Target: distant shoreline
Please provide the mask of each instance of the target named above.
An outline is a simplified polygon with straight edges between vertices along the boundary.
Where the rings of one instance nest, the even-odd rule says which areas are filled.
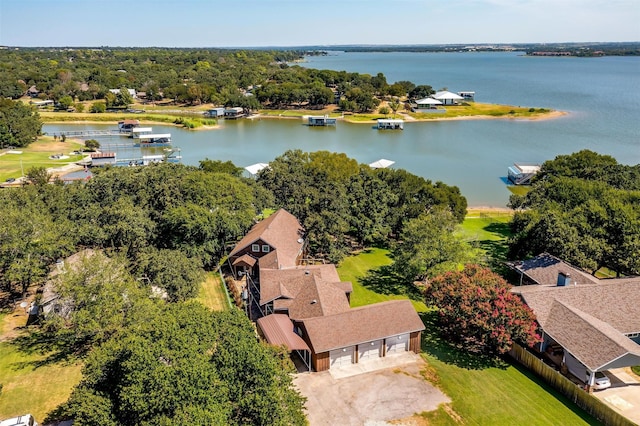
[[[419,123],[430,122],[436,122],[476,120],[502,120],[525,121],[542,121],[556,119],[568,115],[570,112],[562,111],[551,111],[540,115],[527,117],[519,116],[496,116],[482,115],[447,117],[421,118],[408,117],[398,113],[396,118],[403,119],[406,123],[415,122]],[[249,120],[262,119],[289,120],[303,120],[307,115],[265,115],[258,113],[244,118]],[[85,120],[81,119],[71,120],[51,120],[45,119],[42,124],[69,124],[73,125],[86,124],[112,124],[108,121],[100,120]],[[330,117],[352,124],[375,124],[378,119],[364,120],[355,120],[348,117]],[[150,120],[141,120],[140,124],[155,124],[183,128],[179,124]],[[205,125],[192,129],[186,129],[196,131],[215,130],[220,128],[220,124],[215,125]]]

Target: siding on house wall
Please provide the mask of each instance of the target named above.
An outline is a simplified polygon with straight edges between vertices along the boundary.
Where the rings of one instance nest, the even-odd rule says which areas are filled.
[[[312,353],[312,366],[314,370],[318,372],[323,371],[329,370],[330,366],[330,352],[325,352],[318,354]]]
[[[414,332],[410,333],[409,348],[410,351],[412,351],[417,354],[420,354],[421,350],[421,333],[420,331],[418,332]]]
[[[269,252],[262,252],[262,246],[267,245],[262,239],[258,239],[233,255],[233,260],[246,254],[250,254],[254,257],[259,258],[269,253],[275,249],[269,245]],[[260,246],[258,251],[252,251],[252,244],[257,244]]]

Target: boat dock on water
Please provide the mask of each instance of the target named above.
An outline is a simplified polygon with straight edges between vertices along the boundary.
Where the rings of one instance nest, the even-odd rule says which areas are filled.
[[[137,140],[134,144],[135,147],[163,147],[171,145],[171,133],[153,133],[152,127],[136,127],[131,130],[130,137]]]
[[[308,116],[308,125],[311,126],[335,126],[337,122],[337,118],[331,118],[327,115],[323,115],[325,116]]]
[[[540,170],[541,166],[534,164],[514,163],[514,165],[508,168],[508,180],[515,185],[525,185],[530,184],[533,178]]]
[[[142,155],[138,156],[134,155],[125,155],[126,158],[119,157],[116,152],[100,152],[91,154],[91,160],[89,165],[92,167],[111,166],[143,166],[155,163],[160,163],[164,162],[177,163],[181,162],[180,148],[166,148],[163,154],[147,155]]]
[[[404,122],[402,119],[378,119],[377,122],[377,129],[382,130],[403,130]]]
[[[136,139],[139,141],[134,143],[134,147],[165,147],[171,145],[171,133],[160,133],[158,134],[151,134],[139,135]]]

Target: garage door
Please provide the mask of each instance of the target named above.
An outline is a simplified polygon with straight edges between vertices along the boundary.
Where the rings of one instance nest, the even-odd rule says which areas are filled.
[[[344,348],[330,351],[330,364],[331,368],[336,367],[351,365],[353,361],[354,349],[353,345],[350,347]]]
[[[409,334],[401,334],[403,335],[394,336],[387,338],[386,341],[387,351],[386,349],[387,354],[405,352],[408,350]]]
[[[379,358],[381,354],[382,341],[378,340],[379,341],[374,341],[365,343],[358,345],[358,362],[367,361],[365,360]]]

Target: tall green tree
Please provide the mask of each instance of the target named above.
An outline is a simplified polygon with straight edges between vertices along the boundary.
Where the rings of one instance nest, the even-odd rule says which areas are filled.
[[[60,307],[45,318],[45,329],[68,348],[74,348],[79,352],[86,351],[97,345],[107,341],[137,321],[146,312],[143,306],[148,302],[149,290],[142,289],[139,284],[129,273],[126,260],[117,256],[111,258],[100,252],[84,251],[65,264],[65,271],[57,275],[53,289],[58,298],[57,303]]]
[[[392,256],[394,260],[394,268],[399,275],[404,277],[409,282],[433,277],[447,271],[457,270],[458,266],[468,262],[474,260],[473,249],[454,233],[456,222],[451,212],[443,208],[434,208],[433,210],[414,219],[408,220],[403,229],[398,242],[392,250]]]
[[[73,392],[69,401],[58,410],[60,417],[74,418],[74,424],[87,425],[100,421],[104,424],[135,425],[208,424],[301,425],[306,424],[303,412],[303,399],[293,388],[289,365],[285,369],[272,350],[257,341],[250,323],[240,312],[212,313],[199,304],[168,304],[146,313],[146,320],[136,328],[131,328],[94,351],[89,357],[83,372],[83,379]]]
[[[41,133],[42,124],[38,113],[31,107],[21,102],[3,98],[0,101],[0,147],[13,146],[20,147],[24,147],[35,141]]]
[[[640,187],[640,167],[619,165],[612,157],[585,150],[566,156],[560,156],[543,164],[540,176],[525,196],[511,196],[510,205],[517,210],[511,223],[512,235],[509,245],[509,255],[513,258],[521,258],[547,252],[594,273],[605,266],[619,274],[640,274]]]

